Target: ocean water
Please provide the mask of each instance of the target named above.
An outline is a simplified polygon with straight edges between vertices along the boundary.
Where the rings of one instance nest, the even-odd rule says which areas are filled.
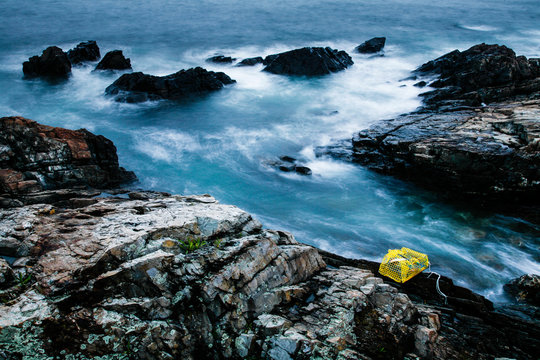
[[[314,156],[314,148],[344,139],[378,121],[414,110],[420,103],[412,81],[399,81],[420,64],[456,48],[463,50],[480,42],[505,44],[521,55],[540,57],[540,5],[537,0],[514,0],[466,1],[388,0],[381,3],[367,0],[256,1],[236,0],[166,1],[53,1],[3,0],[0,25],[0,116],[21,115],[49,125],[78,129],[83,127],[114,140],[123,166],[136,172],[140,180],[134,187],[186,194],[210,193],[220,201],[236,205],[254,214],[266,227],[291,231],[298,240],[350,257],[380,260],[389,248],[409,247],[428,254],[434,270],[495,300],[503,302],[502,283],[528,272],[540,273],[540,228],[523,220],[494,213],[482,213],[441,203],[435,195],[389,177],[381,176],[356,165]],[[22,78],[22,62],[53,44],[67,51],[81,41],[96,39],[104,56],[108,50],[121,49],[131,59],[134,70],[161,76],[197,65],[226,73],[238,82],[219,92],[190,101],[164,101],[135,104],[118,104],[104,96],[104,91],[121,73],[92,73],[92,66],[74,68],[69,81],[57,84]],[[260,66],[242,68],[205,63],[206,58],[218,53],[241,58],[275,53],[304,46],[328,46],[348,51],[356,64],[345,71],[320,78],[293,78],[263,73]],[[295,156],[314,171],[310,178],[279,172],[265,164],[282,155]],[[354,54],[353,47],[374,36],[387,36],[384,57]]]

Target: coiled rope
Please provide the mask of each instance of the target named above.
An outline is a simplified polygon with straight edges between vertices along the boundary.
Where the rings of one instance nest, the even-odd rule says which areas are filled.
[[[427,278],[434,274],[438,276],[436,282],[436,289],[439,295],[443,296],[445,300],[445,305],[447,305],[448,304],[447,297],[440,289],[440,281],[441,275],[435,272],[431,271],[431,264],[429,264],[429,269],[428,267],[429,274]]]

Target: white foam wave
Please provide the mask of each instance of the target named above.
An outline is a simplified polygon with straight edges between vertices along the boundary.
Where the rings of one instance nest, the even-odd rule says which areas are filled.
[[[464,29],[466,29],[475,31],[486,32],[497,31],[498,29],[497,27],[486,25],[473,25],[459,24],[458,26]]]
[[[183,156],[187,153],[196,153],[202,150],[198,137],[180,131],[168,130],[144,129],[135,135],[135,149],[155,160],[169,162],[180,163]]]

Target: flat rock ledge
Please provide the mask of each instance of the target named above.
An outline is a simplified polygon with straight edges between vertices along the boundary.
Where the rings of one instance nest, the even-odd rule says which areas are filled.
[[[102,197],[72,194],[71,201],[63,205],[37,204],[0,211],[0,254],[10,261],[0,263],[0,357],[7,359],[176,359],[371,359],[466,358],[489,359],[494,357],[533,358],[538,354],[540,334],[537,323],[508,319],[500,329],[478,317],[490,310],[470,315],[461,314],[449,306],[433,306],[411,301],[409,296],[377,276],[367,267],[340,264],[336,257],[326,257],[335,266],[328,266],[317,249],[297,242],[290,233],[265,229],[249,214],[233,206],[220,204],[209,195],[180,196],[151,192],[126,192],[122,196]],[[201,245],[187,250],[189,242]]]

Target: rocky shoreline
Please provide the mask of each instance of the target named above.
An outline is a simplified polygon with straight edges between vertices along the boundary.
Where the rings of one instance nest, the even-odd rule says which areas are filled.
[[[352,139],[318,151],[320,155],[330,155],[358,163],[380,173],[391,175],[413,182],[444,195],[447,199],[462,200],[500,211],[513,212],[536,223],[540,222],[540,126],[540,69],[538,59],[525,59],[504,46],[479,44],[464,52],[454,51],[419,67],[413,74],[413,79],[431,81],[430,86],[435,89],[421,94],[424,105],[414,112],[383,121],[354,135]]]
[[[113,142],[82,129],[75,131],[45,126],[21,117],[0,118],[0,359],[300,359],[535,359],[540,350],[540,326],[538,320],[538,276],[525,277],[508,285],[513,295],[528,298],[532,307],[495,308],[490,301],[442,276],[439,287],[448,297],[443,299],[435,290],[436,279],[422,273],[405,284],[398,284],[377,274],[378,263],[347,259],[298,242],[287,232],[266,229],[249,214],[234,206],[221,204],[209,195],[182,196],[150,191],[121,190],[116,187],[136,179],[134,174],[120,167]],[[322,151],[363,164],[374,170],[412,180],[432,189],[468,198],[530,205],[536,215],[539,196],[539,61],[516,56],[509,48],[482,44],[463,52],[453,52],[420,67],[413,75],[436,89],[423,95],[425,106],[413,113],[381,123],[356,135],[351,142]],[[221,88],[234,81],[225,75],[196,68],[161,77],[139,73],[125,74],[108,90],[111,95],[127,95],[122,101],[143,101],[156,98],[177,98]],[[327,48],[305,48],[249,60],[242,65],[264,64],[272,73],[308,76],[327,75],[353,65],[347,53]],[[87,42],[64,54],[60,48],[48,48],[42,56],[29,59],[28,76],[68,76],[72,63],[99,60],[98,44]],[[385,39],[376,37],[357,48],[370,54],[382,51]],[[124,69],[132,65],[120,52],[111,52],[110,57]],[[289,157],[279,159],[291,164],[284,171],[309,172]],[[174,82],[180,77],[190,78],[187,90]],[[208,61],[233,62],[221,54]],[[204,78],[215,84],[209,87],[198,82]],[[314,61],[306,67],[305,57]]]
[[[107,190],[108,195],[85,184],[85,190],[75,189],[69,181],[50,191],[28,186],[23,194],[12,193],[4,195],[20,202],[3,202],[0,211],[0,255],[8,259],[0,261],[0,357],[7,359],[224,359],[262,358],[267,359],[433,359],[466,358],[489,359],[496,357],[532,359],[540,349],[540,328],[536,318],[529,319],[495,311],[488,300],[443,278],[440,287],[448,296],[448,304],[435,292],[435,279],[422,275],[401,286],[377,275],[377,263],[346,259],[297,242],[290,233],[266,229],[249,214],[233,206],[221,204],[209,195],[181,196],[155,192]],[[42,140],[54,149],[71,150],[72,157],[63,157],[62,167],[78,172],[78,151],[87,151],[82,144],[67,139],[93,138],[85,132],[46,127],[23,118],[3,118],[20,141],[37,144]],[[21,161],[4,162],[1,166],[18,166],[16,172],[29,165]],[[100,158],[100,147],[94,147],[86,158]],[[109,157],[117,160],[115,149],[108,146]],[[116,160],[116,167],[108,168],[109,173],[121,172]]]

